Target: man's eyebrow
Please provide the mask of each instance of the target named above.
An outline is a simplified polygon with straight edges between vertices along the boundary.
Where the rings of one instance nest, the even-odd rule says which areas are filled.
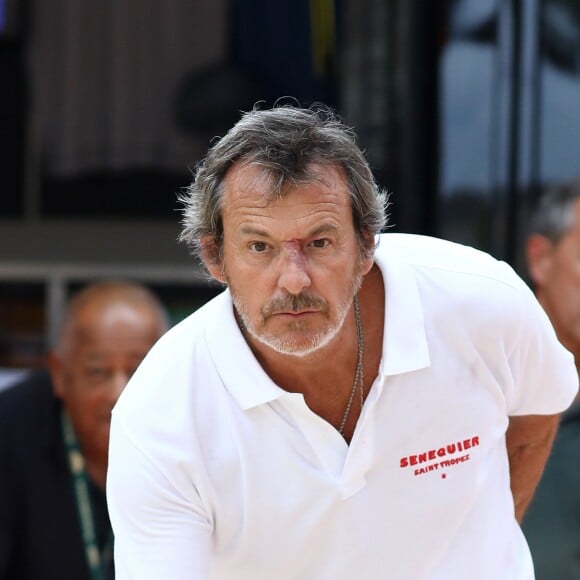
[[[256,235],[262,237],[270,237],[270,234],[265,230],[252,226],[242,226],[240,230],[240,233],[244,235]]]
[[[330,233],[334,233],[339,229],[335,224],[331,224],[327,223],[328,224],[322,224],[316,227],[308,233],[308,237],[314,237],[323,234]]]

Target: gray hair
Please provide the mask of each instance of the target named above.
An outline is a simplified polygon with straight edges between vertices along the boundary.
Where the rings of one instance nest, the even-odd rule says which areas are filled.
[[[575,203],[580,197],[580,178],[574,179],[554,186],[547,189],[540,199],[531,217],[530,221],[529,234],[539,234],[544,236],[554,243],[557,243],[574,225],[574,216],[573,207]]]
[[[220,255],[223,241],[222,207],[224,192],[224,181],[227,171],[238,161],[259,165],[272,187],[272,196],[280,196],[286,182],[298,185],[314,182],[316,175],[311,168],[313,164],[339,167],[344,171],[350,194],[354,225],[362,255],[370,253],[368,242],[386,226],[388,195],[378,187],[363,153],[357,144],[355,134],[327,107],[318,104],[307,109],[288,105],[282,105],[266,110],[254,110],[244,113],[241,118],[227,133],[210,148],[205,158],[198,166],[193,182],[179,198],[184,207],[180,240],[186,243],[195,255],[201,257],[202,238],[210,237]]]

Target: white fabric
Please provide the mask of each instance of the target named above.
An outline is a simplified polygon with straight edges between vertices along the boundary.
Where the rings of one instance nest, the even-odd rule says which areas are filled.
[[[375,257],[386,281],[387,297],[383,358],[349,447],[335,429],[308,409],[301,395],[283,392],[264,373],[237,328],[227,290],[165,335],[147,356],[122,395],[113,413],[108,490],[110,513],[116,537],[115,552],[117,580],[169,579],[176,580],[306,580],[394,579],[399,580],[520,580],[534,578],[530,554],[514,515],[504,437],[509,415],[552,414],[567,408],[577,391],[577,376],[571,355],[559,345],[547,319],[528,289],[509,267],[476,250],[428,238],[390,234],[382,236]]]

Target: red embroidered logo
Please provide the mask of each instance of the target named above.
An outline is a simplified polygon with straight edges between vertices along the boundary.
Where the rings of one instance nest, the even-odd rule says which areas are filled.
[[[405,468],[415,466],[413,473],[414,476],[422,475],[427,473],[441,470],[470,460],[470,454],[464,452],[480,445],[479,436],[474,436],[463,440],[448,444],[439,448],[431,449],[412,455],[407,456],[400,458],[400,468]],[[442,478],[447,477],[443,473]]]

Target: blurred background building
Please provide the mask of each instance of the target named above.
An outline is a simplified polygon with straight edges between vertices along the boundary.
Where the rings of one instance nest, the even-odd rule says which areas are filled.
[[[219,135],[258,100],[270,107],[278,98],[293,97],[303,104],[319,101],[332,105],[357,132],[379,181],[392,192],[391,220],[392,230],[435,235],[474,245],[512,263],[524,275],[519,256],[528,211],[545,184],[580,174],[580,2],[568,0],[102,0],[0,0],[0,367],[37,367],[69,291],[99,277],[133,277],[151,285],[167,304],[175,322],[216,293],[176,239],[180,229],[176,193],[190,181],[191,172],[215,135]]]

